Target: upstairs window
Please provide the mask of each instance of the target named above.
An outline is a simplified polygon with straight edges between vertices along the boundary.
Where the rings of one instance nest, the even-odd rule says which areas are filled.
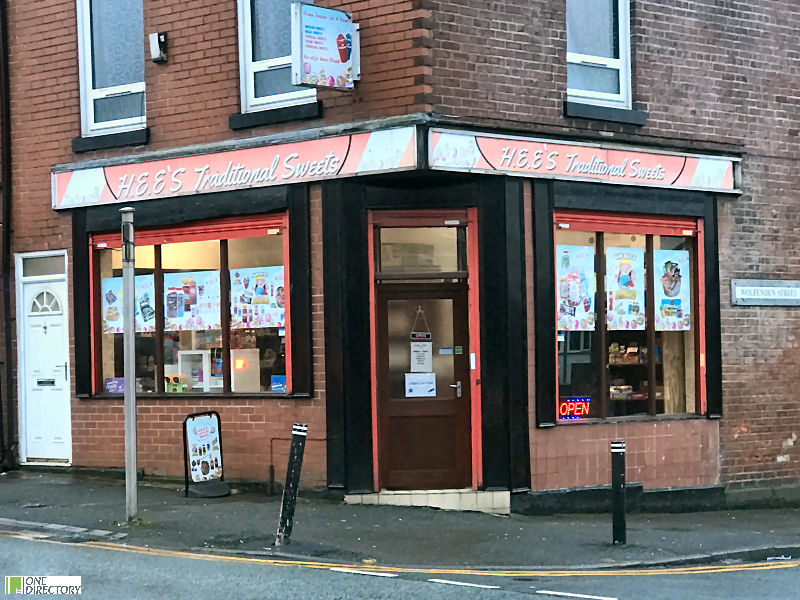
[[[568,97],[569,101],[626,109],[631,109],[629,10],[629,0],[567,0],[567,77]]]
[[[145,126],[144,41],[142,0],[77,0],[77,6],[81,88],[82,136],[88,136],[140,129]]]
[[[240,82],[243,113],[307,103],[317,100],[315,90],[296,87],[291,84],[291,0],[239,0],[239,26]]]

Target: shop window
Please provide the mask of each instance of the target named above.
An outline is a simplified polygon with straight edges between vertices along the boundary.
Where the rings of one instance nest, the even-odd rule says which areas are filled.
[[[243,113],[307,103],[316,101],[315,90],[293,86],[291,82],[291,0],[239,0],[239,32],[240,82]]]
[[[77,0],[79,56],[81,87],[82,135],[89,136],[135,130],[145,127],[144,42],[142,0]]]
[[[556,215],[555,250],[557,345],[557,414],[560,421],[639,415],[674,414],[695,414],[698,410],[702,383],[698,368],[701,351],[698,283],[703,270],[697,259],[699,231],[696,222],[651,222],[644,220],[609,219]]]
[[[568,97],[569,101],[626,109],[631,108],[630,77],[629,0],[567,0],[566,18],[567,40],[567,77]]]
[[[291,389],[289,351],[289,312],[285,267],[287,255],[286,220],[280,217],[240,226],[216,223],[208,227],[137,232],[135,284],[135,334],[137,391],[144,393],[288,393]],[[92,241],[93,260],[96,264],[94,310],[95,390],[102,393],[122,393],[124,386],[123,367],[122,262],[118,236],[96,236]]]

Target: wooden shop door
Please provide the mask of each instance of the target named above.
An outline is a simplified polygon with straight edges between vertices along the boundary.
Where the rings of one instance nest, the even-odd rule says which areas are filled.
[[[376,286],[376,342],[377,398],[380,486],[387,489],[436,489],[469,487],[471,483],[470,388],[467,283],[452,282],[428,282],[381,283]]]

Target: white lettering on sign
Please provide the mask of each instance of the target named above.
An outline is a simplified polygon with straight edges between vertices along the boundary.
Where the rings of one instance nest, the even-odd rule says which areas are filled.
[[[610,145],[550,140],[433,129],[429,132],[429,166],[434,169],[476,172],[517,174],[522,176],[570,179],[589,179],[600,182],[631,185],[669,187],[685,189],[709,189],[737,193],[734,177],[736,159],[716,156],[702,156],[652,150],[629,149]]]
[[[792,287],[778,287],[756,286],[751,287],[739,286],[736,289],[736,297],[741,299],[756,298],[783,298],[800,299],[800,288]]]

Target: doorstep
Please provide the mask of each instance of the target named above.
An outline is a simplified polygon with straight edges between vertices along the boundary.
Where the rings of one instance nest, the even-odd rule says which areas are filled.
[[[385,489],[377,493],[363,493],[345,494],[345,504],[364,504],[427,507],[458,511],[475,511],[496,514],[510,515],[511,496],[509,491],[478,491],[467,488],[465,489],[410,490],[391,491]]]

